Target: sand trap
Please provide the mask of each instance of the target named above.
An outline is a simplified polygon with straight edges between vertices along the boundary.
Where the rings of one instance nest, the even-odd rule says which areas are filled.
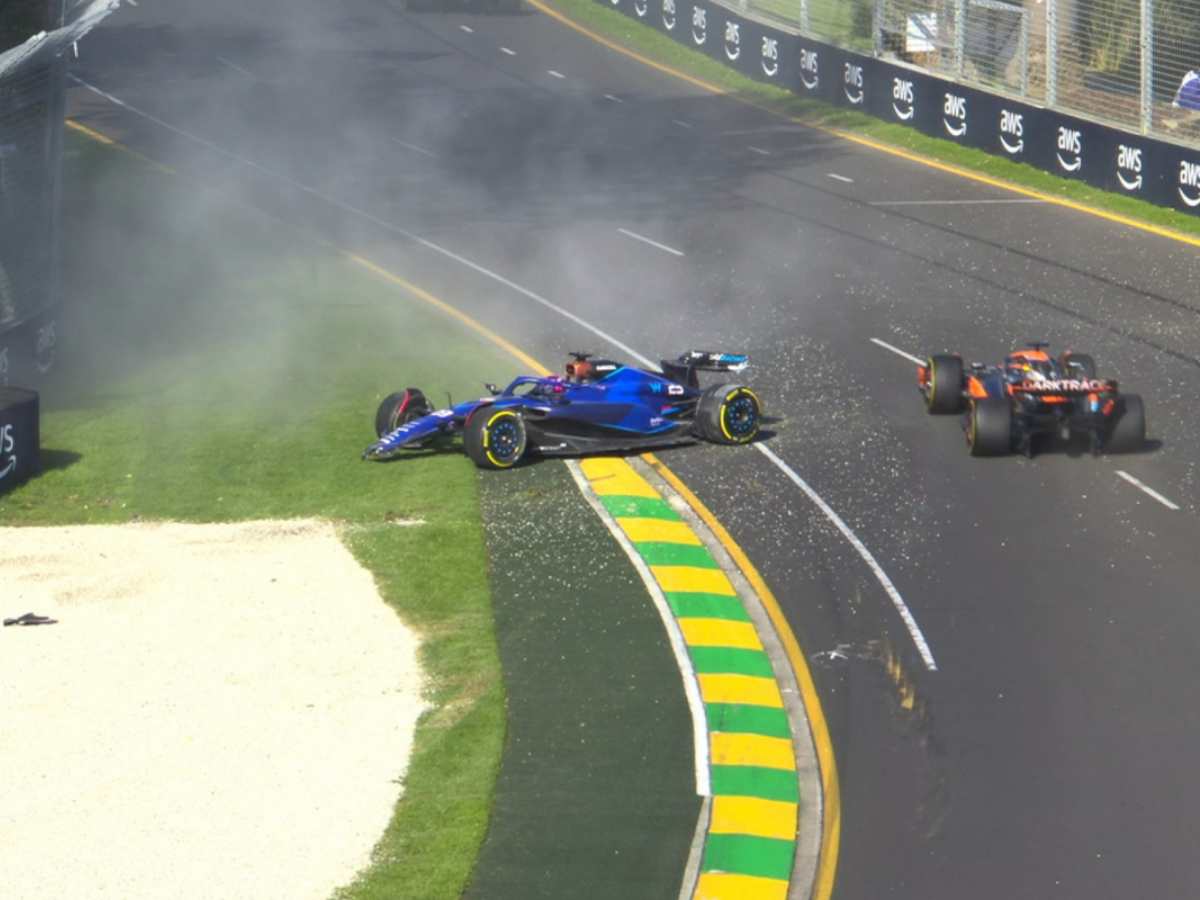
[[[380,599],[370,574],[351,557],[327,522],[295,521],[212,525],[151,524],[60,528],[0,528],[0,618],[33,612],[60,619],[58,625],[0,628],[0,890],[5,900],[57,898],[323,900],[369,862],[369,852],[385,828],[398,795],[421,705],[416,637]]]

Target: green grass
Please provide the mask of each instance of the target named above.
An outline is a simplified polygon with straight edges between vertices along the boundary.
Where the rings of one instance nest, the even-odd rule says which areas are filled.
[[[1071,201],[1193,236],[1200,236],[1200,218],[1133,198],[1058,177],[1042,170],[947,141],[923,135],[911,128],[880,120],[863,113],[798,96],[781,88],[759,83],[633,19],[591,0],[545,0],[548,3],[581,24],[648,57],[727,90],[736,97],[815,126],[851,132],[932,159]]]
[[[368,871],[339,898],[451,898],[460,896],[486,829],[504,733],[504,698],[493,626],[475,468],[460,453],[442,454],[384,464],[360,462],[359,453],[372,438],[374,407],[385,393],[412,384],[461,396],[479,393],[481,381],[503,379],[515,367],[449,321],[331,251],[305,244],[287,229],[113,150],[71,135],[65,164],[68,297],[81,298],[64,315],[62,366],[42,395],[46,473],[0,498],[0,521],[7,525],[111,523],[156,519],[202,522],[274,517],[322,517],[334,520],[349,548],[375,575],[384,599],[423,637],[421,654],[432,709],[419,722],[403,797]],[[422,527],[398,527],[397,518],[426,520]]]

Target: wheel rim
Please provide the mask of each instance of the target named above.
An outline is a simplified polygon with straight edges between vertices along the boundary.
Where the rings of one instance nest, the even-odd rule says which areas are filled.
[[[514,462],[519,454],[521,441],[518,427],[513,417],[504,417],[489,427],[488,453],[500,464],[508,464]]]
[[[725,424],[727,431],[731,437],[737,440],[746,440],[753,436],[758,426],[758,414],[757,405],[752,397],[747,394],[740,394],[725,405]]]

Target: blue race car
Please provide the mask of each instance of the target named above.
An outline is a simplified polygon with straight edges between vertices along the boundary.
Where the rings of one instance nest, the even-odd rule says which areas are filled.
[[[698,372],[740,373],[749,363],[746,355],[690,351],[671,361],[662,361],[662,373],[635,368],[582,353],[572,353],[562,376],[520,376],[502,390],[489,383],[490,396],[435,411],[420,390],[412,388],[388,395],[378,407],[375,424],[378,440],[365,449],[363,459],[386,460],[413,449],[429,449],[461,435],[466,452],[479,468],[510,469],[528,453],[543,455],[573,455],[650,448],[702,440],[724,444],[746,444],[758,436],[762,403],[750,388],[735,384],[717,384],[701,389]]]

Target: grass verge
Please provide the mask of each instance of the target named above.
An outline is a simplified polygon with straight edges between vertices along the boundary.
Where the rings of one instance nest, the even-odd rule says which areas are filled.
[[[741,100],[815,127],[853,133],[924,157],[1057,197],[1191,236],[1200,236],[1200,218],[1053,175],[1033,167],[922,134],[910,128],[880,120],[866,114],[798,96],[779,87],[757,82],[647,26],[591,0],[541,0],[579,24],[642,55],[721,88]]]
[[[337,894],[342,899],[459,897],[485,833],[504,734],[504,698],[494,633],[475,470],[461,454],[441,454],[387,464],[360,463],[357,455],[372,438],[373,406],[386,393],[410,384],[467,394],[513,370],[513,363],[336,254],[300,243],[288,230],[113,149],[70,134],[65,164],[67,295],[78,300],[65,310],[60,370],[42,392],[45,474],[0,498],[0,521],[6,525],[116,523],[148,519],[206,521],[317,516],[335,520],[350,550],[375,574],[383,598],[420,634],[431,709],[419,721],[403,796],[366,872]],[[421,519],[425,525],[400,528],[398,519]]]

